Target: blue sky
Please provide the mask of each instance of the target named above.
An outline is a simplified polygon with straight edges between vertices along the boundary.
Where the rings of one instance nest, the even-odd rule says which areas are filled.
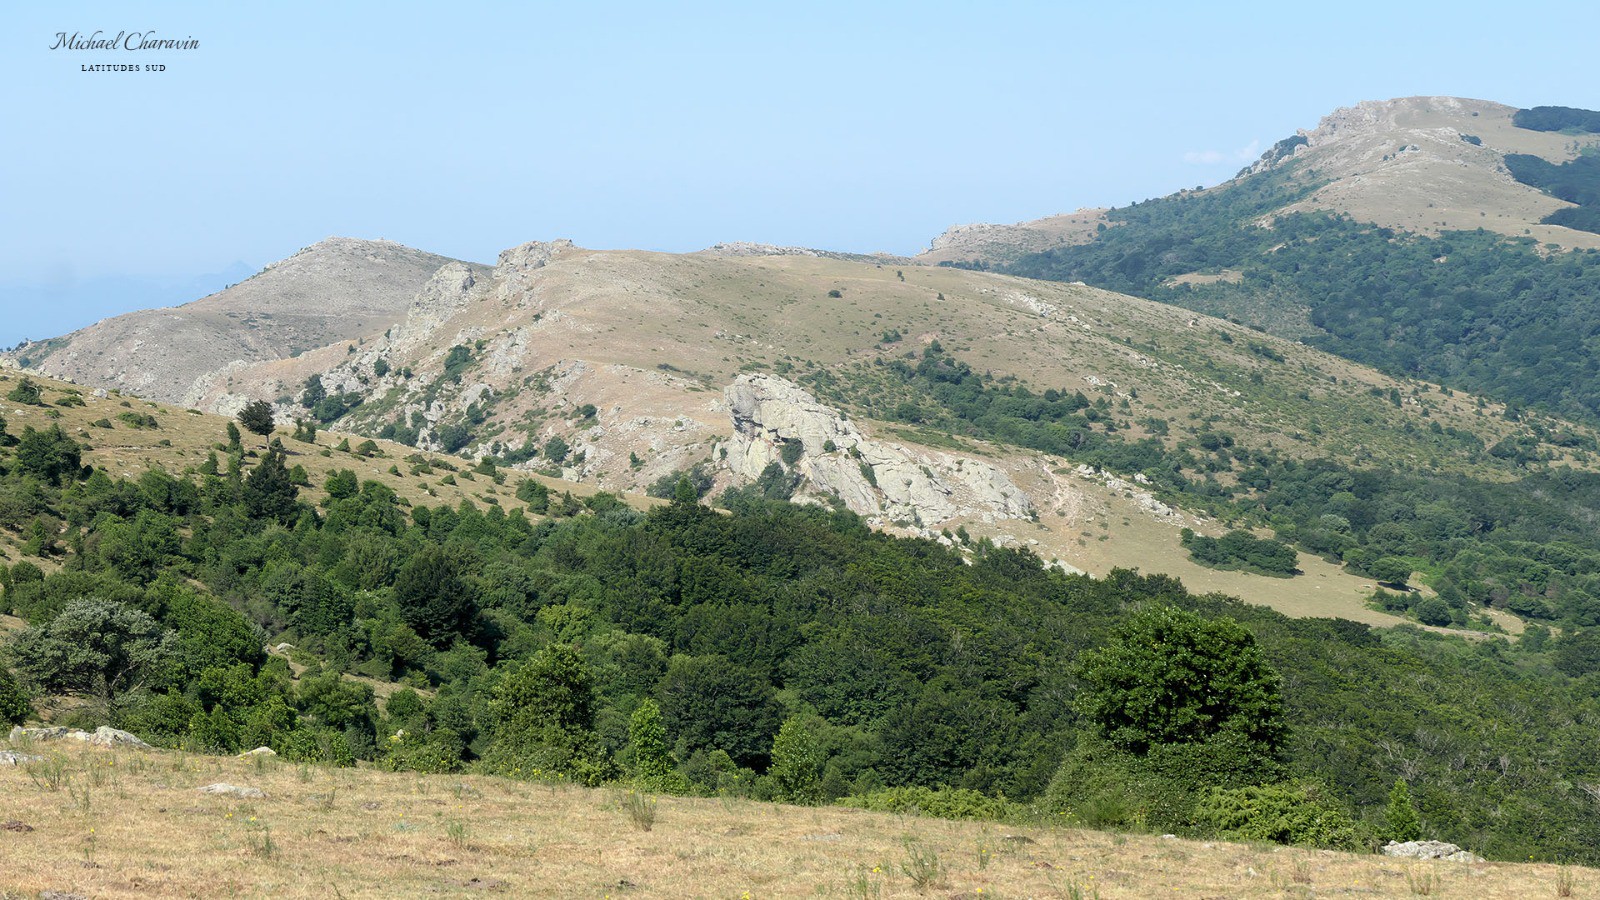
[[[125,309],[185,301],[329,235],[382,237],[452,256],[491,263],[499,250],[527,240],[568,237],[585,246],[690,251],[726,239],[913,254],[951,223],[1023,220],[1086,206],[1117,205],[1227,178],[1264,146],[1359,100],[1432,93],[1600,109],[1600,83],[1571,36],[1600,33],[1600,5],[1589,3],[1230,4],[930,3],[684,4],[389,3],[37,3],[3,14],[0,90],[8,125],[0,159],[0,346],[67,331]],[[95,53],[49,50],[57,32],[142,31],[202,42],[192,51]],[[94,63],[166,64],[164,73],[82,73]]]

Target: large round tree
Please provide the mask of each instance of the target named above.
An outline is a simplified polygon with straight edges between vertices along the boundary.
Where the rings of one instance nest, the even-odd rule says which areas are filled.
[[[1078,672],[1082,688],[1076,706],[1115,747],[1142,754],[1155,745],[1205,742],[1226,732],[1275,752],[1285,737],[1279,679],[1266,662],[1251,633],[1232,618],[1209,620],[1167,605],[1144,610],[1131,618],[1105,647],[1085,654]]]

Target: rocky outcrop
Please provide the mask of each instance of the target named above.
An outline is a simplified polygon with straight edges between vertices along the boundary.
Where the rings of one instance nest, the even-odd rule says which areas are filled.
[[[915,264],[917,260],[882,252],[866,254],[842,252],[795,246],[783,246],[754,242],[735,241],[718,243],[701,251],[701,255],[734,258],[787,256],[845,260],[885,264]]]
[[[389,344],[397,348],[407,347],[433,339],[435,329],[470,303],[478,280],[472,269],[461,262],[451,262],[439,268],[413,299],[404,320],[392,330]]]
[[[26,728],[16,725],[9,734],[9,742],[16,743],[23,740],[34,741],[43,741],[64,739],[81,741],[95,746],[110,747],[130,747],[138,749],[151,749],[150,745],[128,732],[106,726],[100,726],[93,733],[57,726]]]
[[[550,242],[532,241],[504,251],[499,255],[494,274],[497,285],[496,297],[503,302],[517,301],[524,305],[533,294],[532,285],[536,272],[561,254],[575,248],[573,242],[564,238]]]
[[[792,382],[771,375],[741,375],[724,392],[735,433],[716,453],[737,479],[747,482],[758,478],[767,467],[777,462],[802,478],[796,499],[837,498],[850,510],[877,522],[933,526],[955,519],[1025,519],[1034,516],[1033,502],[999,468],[981,461],[870,439],[837,411],[822,404]]]
[[[1105,209],[1084,209],[1074,212],[1016,224],[979,223],[955,225],[933,239],[928,250],[919,255],[918,260],[927,263],[984,259],[996,261],[1008,261],[1025,254],[1044,251],[1065,245],[1086,243],[1094,238],[1098,228],[1107,223]]]
[[[29,763],[43,761],[43,756],[26,754],[15,751],[0,751],[0,766],[17,766]]]
[[[1387,856],[1404,858],[1431,859],[1464,862],[1484,862],[1483,858],[1450,843],[1437,841],[1423,841],[1397,842],[1391,841],[1382,848],[1382,853]]]

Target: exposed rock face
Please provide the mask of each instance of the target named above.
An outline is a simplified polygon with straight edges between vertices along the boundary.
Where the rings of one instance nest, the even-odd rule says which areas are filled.
[[[561,254],[574,248],[572,241],[564,239],[547,242],[532,241],[504,251],[499,255],[494,274],[497,284],[497,297],[503,301],[523,299],[531,292],[531,284],[536,272]]]
[[[396,347],[409,347],[432,338],[437,328],[471,302],[478,280],[473,270],[464,263],[452,262],[439,268],[417,294],[406,313],[405,319],[391,330],[391,344]]]
[[[1439,841],[1414,841],[1401,843],[1392,841],[1382,848],[1382,854],[1393,857],[1424,859],[1435,859],[1464,862],[1483,862],[1484,859],[1453,844]]]
[[[740,375],[724,392],[735,432],[726,445],[725,465],[741,480],[755,480],[769,464],[782,462],[784,448],[798,444],[802,450],[792,469],[804,479],[798,499],[837,497],[848,509],[878,522],[910,522],[929,527],[958,518],[974,517],[986,520],[1030,518],[1035,512],[1031,500],[999,469],[985,462],[871,440],[837,412],[786,379],[768,375]]]

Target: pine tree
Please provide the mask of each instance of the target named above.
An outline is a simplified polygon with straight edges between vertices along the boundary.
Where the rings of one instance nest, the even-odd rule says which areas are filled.
[[[1386,816],[1388,827],[1388,837],[1392,840],[1400,842],[1418,841],[1422,834],[1418,812],[1412,802],[1407,785],[1403,779],[1398,778],[1389,794]]]
[[[245,480],[243,496],[247,511],[253,518],[271,518],[287,526],[297,517],[296,501],[298,490],[285,464],[286,454],[282,445],[275,440],[262,460],[249,474]]]
[[[270,435],[275,426],[274,414],[270,404],[262,400],[256,400],[248,404],[238,413],[237,417],[240,424],[253,433],[263,436]]]

